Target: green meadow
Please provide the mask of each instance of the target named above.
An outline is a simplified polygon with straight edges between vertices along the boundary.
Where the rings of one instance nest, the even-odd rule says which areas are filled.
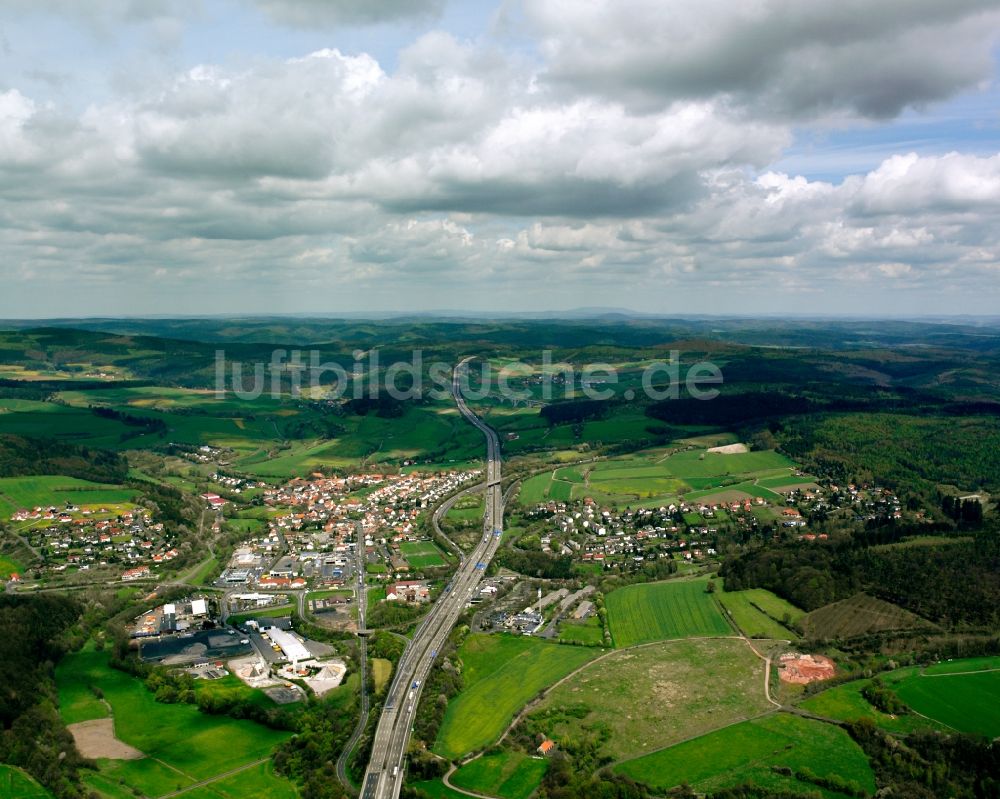
[[[146,757],[136,760],[100,761],[100,773],[113,782],[121,781],[149,797],[156,797],[267,758],[277,745],[288,738],[289,733],[272,730],[252,722],[202,714],[194,705],[159,704],[140,681],[109,666],[107,654],[89,648],[66,656],[56,669],[60,712],[67,724],[113,716],[117,738],[143,752]],[[290,786],[286,781],[272,775],[265,777],[260,796],[269,790],[280,796]],[[221,686],[213,690],[239,690],[234,686]],[[101,692],[104,702],[97,698],[95,689]]]
[[[548,762],[540,757],[530,757],[520,752],[505,751],[482,756],[459,768],[451,777],[451,783],[460,788],[505,799],[528,799],[538,787],[548,767]]]
[[[871,767],[859,746],[839,727],[783,713],[776,714],[737,724],[654,753],[618,764],[614,770],[662,792],[685,782],[701,794],[749,782],[767,789],[800,793],[817,790],[815,784],[776,772],[773,768],[782,767],[796,771],[806,768],[822,778],[837,777],[871,795],[876,787]],[[831,799],[845,794],[823,789],[820,794]]]
[[[764,694],[764,662],[740,639],[719,640],[700,639],[663,642],[628,650],[620,650],[589,665],[552,690],[532,713],[532,722],[556,741],[569,747],[586,739],[589,730],[602,729],[608,733],[601,746],[601,754],[615,760],[631,758],[716,729],[724,725],[748,719],[772,709]]]
[[[458,652],[463,665],[464,690],[450,701],[433,750],[444,757],[457,758],[489,745],[498,738],[519,710],[541,690],[557,681],[594,657],[597,650],[548,643],[532,637],[478,634],[469,636]]]
[[[0,764],[0,797],[7,799],[51,799],[51,793],[39,784],[28,774],[16,767]]]

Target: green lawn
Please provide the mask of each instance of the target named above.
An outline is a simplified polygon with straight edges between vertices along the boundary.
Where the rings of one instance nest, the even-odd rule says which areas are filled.
[[[504,751],[499,753],[483,756],[460,768],[450,779],[455,786],[471,791],[499,797],[503,799],[528,799],[538,787],[547,770],[548,762],[541,757],[531,757],[519,752]]]
[[[113,780],[121,779],[148,796],[154,797],[269,756],[275,747],[290,734],[272,730],[252,722],[202,714],[192,705],[159,704],[140,681],[108,666],[108,654],[87,649],[64,657],[56,671],[61,714],[68,723],[107,716],[106,707],[95,697],[92,687],[98,688],[113,710],[116,734],[120,739],[145,753],[148,757],[131,761],[101,761],[101,773]],[[268,789],[278,797],[289,785],[284,781],[272,776]]]
[[[722,636],[735,634],[721,614],[711,594],[706,593],[706,579],[692,580],[676,580],[630,586],[611,592],[606,599],[610,628],[616,646],[620,648],[655,641],[689,637]]]
[[[7,799],[51,799],[51,794],[24,771],[15,767],[0,764],[0,797]]]
[[[599,650],[546,643],[534,638],[503,635],[470,635],[463,644],[459,654],[463,664],[464,690],[449,703],[433,750],[444,757],[456,758],[487,746],[498,738],[517,712],[541,690],[557,681],[594,657]]]
[[[420,541],[418,542],[404,542],[400,544],[400,550],[402,555],[414,569],[447,565],[441,552],[432,541]]]
[[[614,769],[661,792],[686,782],[698,793],[717,791],[723,788],[749,782],[769,789],[802,792],[816,790],[816,785],[776,773],[771,767],[787,767],[795,771],[804,767],[821,777],[835,776],[855,784],[869,794],[875,792],[874,776],[863,752],[841,728],[788,714],[779,713],[728,727],[693,740],[618,765]],[[822,790],[822,795],[833,798],[842,794]]]

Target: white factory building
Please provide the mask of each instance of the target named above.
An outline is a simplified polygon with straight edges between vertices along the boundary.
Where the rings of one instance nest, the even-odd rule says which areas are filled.
[[[311,659],[313,656],[298,637],[288,632],[277,627],[270,627],[266,631],[271,640],[279,647],[286,658],[294,663]]]

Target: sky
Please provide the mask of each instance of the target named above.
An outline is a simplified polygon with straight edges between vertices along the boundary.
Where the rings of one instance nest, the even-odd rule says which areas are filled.
[[[450,311],[484,313],[614,308],[669,315],[684,313],[900,316],[997,313],[1000,303],[1000,0],[247,0],[0,0],[0,318]]]

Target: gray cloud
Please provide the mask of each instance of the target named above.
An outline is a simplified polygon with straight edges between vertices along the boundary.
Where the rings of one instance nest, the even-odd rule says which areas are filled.
[[[310,28],[320,26],[358,25],[386,22],[402,19],[429,18],[437,16],[443,7],[445,0],[249,0],[278,23],[296,27]]]
[[[525,0],[526,12],[543,38],[541,48],[548,62],[547,79],[580,91],[618,98],[646,106],[687,97],[726,97],[755,113],[797,119],[846,114],[878,119],[892,118],[905,108],[943,99],[992,76],[992,49],[1000,29],[1000,4],[995,0],[845,0],[833,4],[825,0],[768,0],[758,3],[734,3],[727,0],[678,0],[666,4],[657,0],[601,0],[583,5],[566,0]]]

